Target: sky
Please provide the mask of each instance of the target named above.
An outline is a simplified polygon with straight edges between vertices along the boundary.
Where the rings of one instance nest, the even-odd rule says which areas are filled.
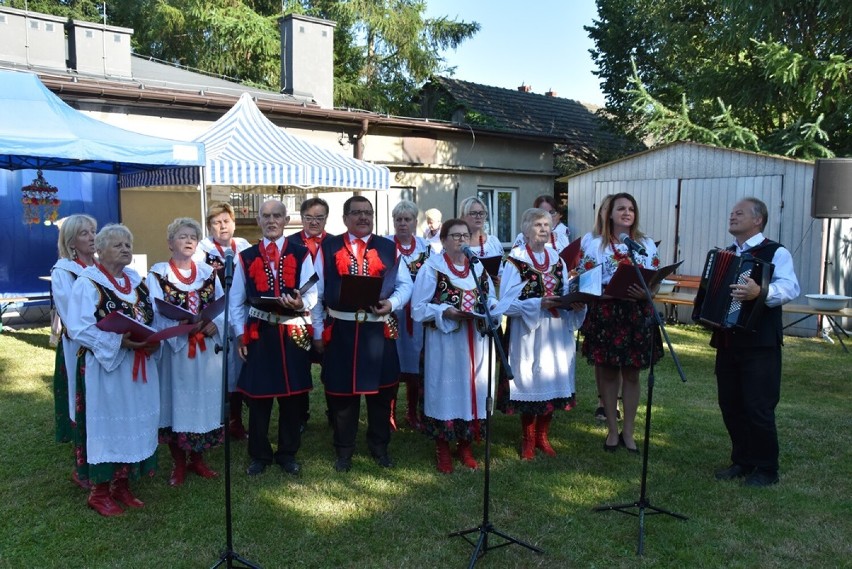
[[[556,90],[557,96],[603,106],[604,98],[599,86],[600,81],[592,72],[596,67],[588,51],[595,46],[582,26],[591,25],[597,14],[594,0],[427,0],[427,17],[446,17],[467,22],[476,21],[482,26],[479,32],[455,49],[444,52],[448,65],[456,67],[454,78],[513,90],[522,84],[531,86],[533,92],[542,94],[549,90]]]

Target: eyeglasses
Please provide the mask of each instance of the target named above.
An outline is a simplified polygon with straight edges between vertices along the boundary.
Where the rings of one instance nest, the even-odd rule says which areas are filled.
[[[470,239],[471,235],[470,233],[451,233],[447,236],[458,242],[465,241]]]
[[[372,217],[375,213],[371,210],[352,210],[347,214],[353,217]]]
[[[482,218],[486,217],[487,213],[484,211],[469,211],[468,214],[469,216],[478,218]]]
[[[308,223],[318,223],[322,222],[326,220],[326,216],[324,215],[320,216],[316,216],[304,215],[303,217],[302,215],[302,220]]]

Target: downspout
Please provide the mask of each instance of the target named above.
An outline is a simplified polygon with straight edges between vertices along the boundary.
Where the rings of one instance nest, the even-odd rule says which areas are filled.
[[[369,120],[365,117],[361,123],[361,128],[359,132],[352,137],[354,142],[353,149],[353,157],[359,160],[363,160],[363,140],[367,133],[369,128]],[[354,191],[352,195],[361,195],[361,191]]]
[[[353,138],[354,142],[355,142],[353,151],[354,153],[354,158],[361,160],[363,160],[363,138],[367,135],[369,127],[369,120],[366,118],[364,118],[361,123],[361,129]]]

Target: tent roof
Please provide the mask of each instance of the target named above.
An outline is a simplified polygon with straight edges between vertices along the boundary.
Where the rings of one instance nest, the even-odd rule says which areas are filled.
[[[390,174],[387,168],[325,149],[290,134],[267,119],[258,108],[250,94],[243,93],[237,103],[195,141],[204,143],[207,154],[205,183],[209,185],[240,185],[318,187],[365,190],[383,190],[389,188]],[[161,185],[167,182],[161,178],[165,173],[153,173],[129,177],[123,185]],[[184,179],[184,184],[196,184],[198,179]]]
[[[204,164],[204,146],[194,142],[180,142],[131,132],[94,119],[70,107],[46,88],[34,73],[0,71],[0,168],[11,170],[27,169],[65,170],[122,174],[149,170],[164,166],[196,167]]]

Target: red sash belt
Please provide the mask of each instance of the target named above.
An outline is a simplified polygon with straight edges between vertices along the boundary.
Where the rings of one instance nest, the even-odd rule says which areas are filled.
[[[141,370],[143,383],[147,383],[146,363],[147,355],[144,349],[141,348],[134,351],[133,377],[133,381],[136,382],[138,378],[139,371]]]
[[[203,333],[198,332],[194,334],[190,334],[188,338],[189,344],[188,357],[193,360],[196,356],[197,349],[203,352],[206,351],[205,337]]]

